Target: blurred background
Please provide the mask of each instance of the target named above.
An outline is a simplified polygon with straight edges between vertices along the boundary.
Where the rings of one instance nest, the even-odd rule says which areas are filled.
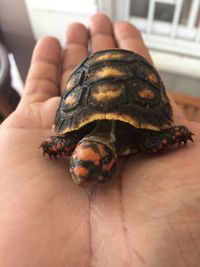
[[[23,86],[29,66],[32,52],[36,41],[42,37],[48,35],[56,36],[63,44],[63,34],[66,28],[69,23],[78,21],[88,25],[89,17],[97,12],[102,12],[106,14],[113,20],[126,20],[135,25],[141,30],[145,43],[149,49],[154,62],[162,77],[166,86],[171,92],[177,103],[184,111],[187,117],[191,120],[200,121],[200,0],[83,0],[14,0],[0,0],[0,119],[2,120],[7,116],[15,109],[23,91]]]

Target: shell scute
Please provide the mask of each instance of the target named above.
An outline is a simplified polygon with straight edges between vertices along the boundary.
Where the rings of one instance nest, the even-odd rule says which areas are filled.
[[[105,63],[109,61],[115,61],[115,62],[119,61],[123,61],[123,60],[127,62],[127,60],[133,60],[132,54],[133,53],[127,50],[111,49],[112,50],[104,50],[94,53],[90,58],[89,56],[88,63],[90,64],[94,64],[102,62]],[[109,53],[107,52],[109,51]]]
[[[135,71],[137,78],[142,79],[146,81],[147,81],[153,85],[157,88],[159,89],[160,87],[160,79],[157,72],[154,70],[148,65],[142,61],[137,61],[135,64]]]
[[[95,66],[90,68],[87,74],[86,82],[94,82],[106,79],[106,80],[113,79],[122,79],[124,80],[130,78],[133,74],[133,73],[130,68],[130,67],[122,65],[124,66],[122,66],[118,65],[117,62],[110,62],[108,63],[95,65]]]
[[[80,86],[77,86],[77,87],[70,91],[63,99],[63,111],[65,111],[66,112],[76,108],[77,106],[78,105],[79,105],[81,97],[84,92]]]
[[[87,100],[87,106],[98,110],[107,111],[112,110],[120,105],[127,102],[127,100],[125,88],[123,83],[110,81],[106,81],[99,83],[95,84],[90,88]]]

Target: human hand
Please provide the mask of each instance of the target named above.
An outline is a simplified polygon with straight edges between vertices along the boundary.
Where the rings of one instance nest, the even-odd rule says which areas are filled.
[[[116,266],[146,266],[150,267],[187,266],[195,267],[199,265],[200,255],[199,249],[200,217],[199,209],[200,199],[200,168],[194,160],[200,158],[200,147],[199,143],[200,129],[200,124],[187,121],[173,102],[174,115],[176,124],[184,124],[195,133],[195,143],[157,156],[151,156],[141,153],[119,160],[116,176],[108,183],[96,186],[92,191],[86,191],[74,184],[68,171],[68,159],[61,159],[53,161],[43,157],[38,147],[43,139],[51,134],[50,128],[53,122],[55,112],[59,104],[61,92],[58,88],[64,88],[67,79],[71,71],[88,53],[88,42],[90,41],[92,51],[116,47],[132,50],[142,55],[151,62],[151,59],[138,31],[127,22],[118,22],[113,25],[106,16],[99,14],[91,17],[90,36],[87,29],[81,24],[73,24],[68,27],[66,46],[63,55],[59,43],[56,39],[48,37],[38,43],[34,52],[22,99],[17,109],[0,127],[1,152],[0,157],[0,205],[1,209],[0,222],[0,266],[27,266],[31,267],[40,266],[56,267],[69,266],[100,266],[105,267]]]

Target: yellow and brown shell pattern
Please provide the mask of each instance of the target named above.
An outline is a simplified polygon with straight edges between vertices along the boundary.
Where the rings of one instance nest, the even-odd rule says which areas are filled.
[[[55,123],[53,129],[56,134],[63,134],[80,129],[81,127],[97,120],[114,120],[121,121],[140,129],[146,129],[158,131],[168,128],[172,125],[172,109],[166,94],[164,86],[155,68],[139,55],[130,51],[119,49],[110,49],[101,51],[94,53],[84,60],[73,72],[67,83],[59,108],[56,115]]]

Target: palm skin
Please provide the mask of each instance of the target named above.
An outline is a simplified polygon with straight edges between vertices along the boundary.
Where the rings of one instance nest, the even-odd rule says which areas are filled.
[[[199,124],[186,121],[174,104],[175,123],[186,125],[195,135],[193,144],[158,155],[149,156],[141,153],[119,160],[115,177],[108,183],[96,186],[91,190],[83,189],[74,184],[68,171],[68,165],[69,159],[51,160],[42,157],[42,153],[38,148],[42,140],[51,134],[50,128],[53,122],[55,112],[59,103],[58,84],[60,79],[61,88],[69,74],[69,69],[86,55],[86,49],[80,49],[80,36],[83,35],[81,40],[87,39],[87,30],[81,24],[73,24],[68,28],[67,43],[62,65],[63,73],[61,79],[58,73],[61,52],[58,42],[52,38],[44,38],[36,47],[26,84],[23,98],[16,111],[1,125],[0,132],[1,147],[0,162],[0,205],[1,209],[0,222],[0,266],[31,266],[59,267],[70,266],[97,266],[101,267],[143,266],[154,267],[189,266],[194,267],[198,266],[200,259],[200,214],[199,210],[200,198],[200,168],[196,161],[200,156],[200,146],[199,142],[200,130]],[[117,46],[126,49],[130,49],[142,54],[149,60],[148,53],[137,30],[125,22],[118,22],[113,26],[107,17],[101,14],[92,17],[90,30],[91,46],[94,51]],[[71,56],[77,54],[78,49],[80,58]],[[76,36],[78,28],[79,36]]]

